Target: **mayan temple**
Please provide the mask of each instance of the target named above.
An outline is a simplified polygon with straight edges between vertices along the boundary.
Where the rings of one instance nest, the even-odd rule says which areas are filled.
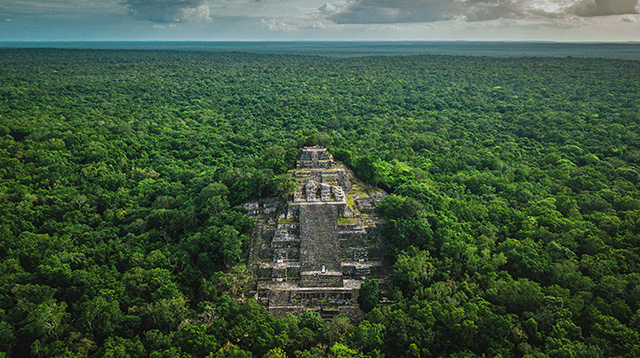
[[[252,240],[249,264],[258,277],[256,297],[267,306],[271,314],[278,317],[291,313],[300,313],[306,310],[318,310],[326,319],[341,313],[354,316],[359,313],[357,297],[361,283],[367,277],[383,277],[384,272],[380,259],[378,227],[374,209],[386,194],[378,189],[367,188],[361,183],[340,163],[335,161],[326,148],[314,146],[301,148],[296,161],[296,168],[289,173],[297,179],[299,185],[292,198],[287,203],[274,199],[245,204],[249,214],[258,221]]]

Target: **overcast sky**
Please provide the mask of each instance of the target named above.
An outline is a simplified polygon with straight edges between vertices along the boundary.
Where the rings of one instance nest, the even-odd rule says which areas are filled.
[[[225,0],[0,0],[0,41],[135,40],[190,40],[194,41],[237,40],[491,40],[596,41],[640,41],[640,0],[328,0]]]

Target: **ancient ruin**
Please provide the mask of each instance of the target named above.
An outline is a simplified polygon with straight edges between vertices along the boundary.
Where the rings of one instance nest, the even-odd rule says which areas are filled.
[[[354,315],[359,313],[357,297],[361,283],[367,277],[384,277],[384,271],[380,259],[378,222],[374,209],[386,194],[381,190],[367,187],[357,180],[345,166],[335,161],[326,148],[314,146],[302,148],[298,155],[295,169],[289,173],[297,179],[299,185],[289,202],[272,199],[244,204],[249,214],[258,221],[253,235],[249,263],[258,278],[256,297],[267,306],[272,315],[279,316],[311,310],[317,310],[327,319],[339,313]]]

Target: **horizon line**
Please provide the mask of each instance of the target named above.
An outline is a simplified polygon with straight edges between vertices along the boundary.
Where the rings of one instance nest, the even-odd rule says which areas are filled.
[[[635,40],[625,41],[578,41],[534,40],[0,40],[0,44],[7,43],[333,43],[337,42],[346,43],[417,43],[450,42],[481,43],[538,43],[561,44],[640,44],[640,41]]]

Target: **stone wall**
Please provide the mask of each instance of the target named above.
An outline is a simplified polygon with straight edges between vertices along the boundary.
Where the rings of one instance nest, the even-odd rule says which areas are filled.
[[[324,271],[340,272],[340,248],[337,233],[338,210],[337,206],[329,204],[304,204],[300,206],[300,249],[301,271],[321,271],[324,265]]]
[[[296,168],[321,168],[328,169],[333,168],[335,163],[331,154],[325,148],[317,146],[311,147],[305,147],[301,149],[298,155],[296,162]]]
[[[327,273],[323,274],[319,272],[303,272],[300,277],[300,281],[299,283],[300,287],[341,287],[343,284],[343,279],[342,272],[335,272]]]

